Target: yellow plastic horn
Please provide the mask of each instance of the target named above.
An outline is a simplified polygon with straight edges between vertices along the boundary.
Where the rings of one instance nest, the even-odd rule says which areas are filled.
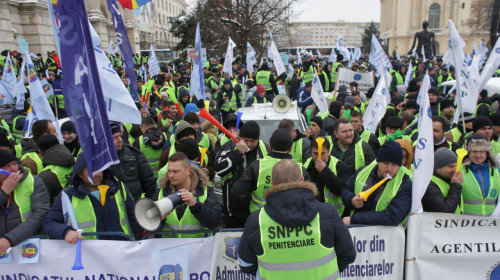
[[[465,156],[468,154],[467,150],[466,150],[462,148],[456,150],[457,156],[457,162],[456,173],[458,173],[460,169],[462,162]]]
[[[208,112],[210,108],[209,104],[210,106],[210,100],[204,100],[205,107]]]
[[[203,147],[201,147],[201,154],[200,165],[203,166],[204,162],[204,160],[206,153],[208,149]]]
[[[321,157],[323,145],[325,141],[325,138],[321,137],[317,137],[316,140],[316,141],[318,144],[318,159],[321,160]]]
[[[387,176],[376,184],[367,190],[363,192],[360,192],[359,195],[361,197],[365,200],[363,201],[367,201],[368,197],[376,190],[385,182],[388,180],[392,179],[392,178],[388,173]]]
[[[105,204],[107,190],[109,189],[109,186],[107,185],[99,185],[98,187],[100,194],[100,201],[103,207]]]

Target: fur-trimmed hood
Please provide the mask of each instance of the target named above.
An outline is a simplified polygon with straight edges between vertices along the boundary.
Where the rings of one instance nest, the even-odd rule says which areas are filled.
[[[264,193],[264,198],[266,198],[266,205],[264,206],[266,211],[270,217],[280,224],[291,227],[296,227],[306,225],[312,221],[320,209],[320,202],[315,197],[318,192],[316,187],[313,183],[307,182],[292,182],[273,186]]]
[[[191,192],[195,191],[198,186],[202,186],[200,187],[205,188],[208,186],[209,180],[206,174],[203,173],[199,168],[194,165],[191,165],[192,170],[191,175]],[[163,189],[167,187],[167,183],[170,189],[171,193],[172,193],[176,192],[175,187],[169,184],[168,172],[165,172],[160,179],[159,183],[160,183],[159,187]]]
[[[493,153],[492,152],[492,146],[491,142],[485,139],[475,139],[467,141],[466,145],[466,149],[468,152],[473,151],[483,151],[487,152],[487,160],[490,168],[495,169],[499,167],[500,165],[497,159]],[[467,154],[463,161],[463,165],[466,166],[472,164],[472,163],[470,159]]]

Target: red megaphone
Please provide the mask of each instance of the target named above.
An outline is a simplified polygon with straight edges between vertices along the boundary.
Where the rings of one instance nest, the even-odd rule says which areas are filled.
[[[206,109],[207,108],[204,108],[200,111],[199,116],[203,118],[204,118],[209,121],[216,126],[222,131],[229,137],[235,141],[237,143],[239,143],[239,140],[231,133],[221,124],[212,116],[210,115]]]

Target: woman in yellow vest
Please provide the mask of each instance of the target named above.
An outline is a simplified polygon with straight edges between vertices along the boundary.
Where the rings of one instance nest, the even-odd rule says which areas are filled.
[[[209,181],[207,175],[194,165],[190,164],[188,157],[184,153],[178,152],[169,157],[168,164],[168,170],[160,180],[158,200],[168,196],[173,193],[180,192],[180,197],[185,202],[166,215],[162,231],[192,230],[197,231],[206,230],[218,227],[222,221],[221,217],[222,207],[217,200],[213,188],[207,188]],[[203,233],[191,232],[193,233],[185,233],[175,234],[175,237],[205,237]]]
[[[257,279],[340,279],[340,274],[355,258],[355,251],[350,234],[332,205],[325,203],[321,203],[314,197],[318,193],[315,184],[304,182],[299,165],[291,159],[283,159],[274,166],[272,172],[272,181],[273,187],[268,189],[264,194],[267,204],[262,208],[250,215],[246,224],[244,232],[240,240],[237,257],[241,270],[245,273],[261,276]]]
[[[71,185],[63,190],[68,196],[72,206],[70,210],[74,211],[78,226],[85,233],[121,232],[137,240],[141,238],[143,230],[136,221],[134,213],[134,200],[123,184],[120,185],[113,176],[111,169],[109,168],[92,176],[93,182],[89,180],[88,170],[86,161],[82,154],[77,158],[70,181]],[[95,235],[82,235],[75,231],[63,215],[61,193],[55,201],[43,222],[42,229],[43,233],[55,239],[63,239],[70,244],[74,244],[80,239],[124,240],[124,236],[114,235],[105,235],[101,236]]]
[[[463,174],[462,192],[464,207],[464,214],[478,216],[490,216],[494,210],[498,202],[498,197],[500,189],[500,177],[498,169],[499,165],[498,161],[492,153],[492,148],[491,143],[485,136],[474,134],[465,141],[465,147],[468,152],[467,156],[464,158],[461,170]]]

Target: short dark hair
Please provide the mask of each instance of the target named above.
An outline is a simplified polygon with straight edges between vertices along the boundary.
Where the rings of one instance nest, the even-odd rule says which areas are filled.
[[[293,121],[289,119],[284,119],[280,121],[278,128],[281,128],[287,130],[289,132],[293,131],[295,129],[295,125]]]
[[[312,86],[312,82],[310,81],[309,81],[305,83],[305,87],[309,87]]]
[[[329,150],[330,146],[330,142],[325,138],[325,142],[324,140],[323,147],[323,149],[325,149]],[[312,148],[318,148],[318,144],[316,140],[312,141],[311,142]],[[324,137],[317,137],[320,138],[324,138]]]
[[[172,163],[175,162],[182,162],[183,167],[187,169],[190,165],[189,159],[186,154],[185,154],[182,152],[176,152],[169,157],[168,162]]]
[[[356,96],[360,96],[360,92],[356,90],[355,90],[351,92],[351,94],[353,97]]]
[[[432,121],[433,122],[438,122],[442,124],[442,129],[445,130],[446,126],[446,120],[441,116],[433,116]]]
[[[337,119],[333,127],[333,130],[337,132],[338,132],[338,131],[340,124],[347,124],[352,122],[348,119],[346,118],[340,118],[338,119]]]
[[[156,124],[153,119],[154,118],[148,117],[143,117],[142,120],[141,125],[144,126],[149,127],[156,126]]]
[[[39,120],[35,122],[34,122],[32,126],[32,129],[33,141],[36,143],[41,136],[45,134],[49,134],[50,132],[48,127],[49,121],[50,120]]]
[[[350,114],[351,118],[354,117],[358,117],[362,118],[363,116],[364,115],[360,112],[355,110],[352,110]]]
[[[198,115],[194,112],[189,112],[185,114],[184,119],[184,120],[190,124],[197,123],[199,124],[200,122]]]
[[[350,82],[349,85],[355,87],[359,86],[357,82],[353,81],[354,82]]]

